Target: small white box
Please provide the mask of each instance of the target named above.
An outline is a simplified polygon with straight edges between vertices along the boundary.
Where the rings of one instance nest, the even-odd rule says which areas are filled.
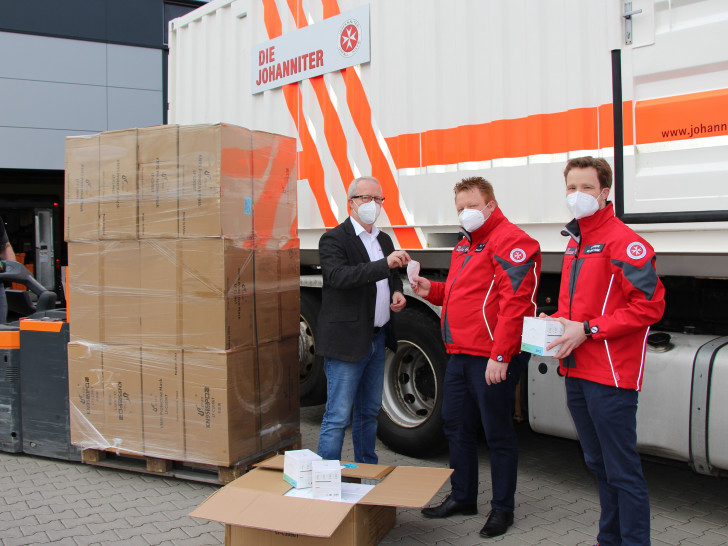
[[[558,352],[560,344],[547,351],[546,347],[551,343],[563,335],[564,329],[563,325],[559,322],[550,318],[546,319],[542,319],[534,317],[524,317],[524,322],[522,336],[521,350],[534,354],[544,356],[552,356]]]
[[[341,499],[341,465],[339,460],[322,460],[312,462],[312,478],[313,498],[318,499]]]
[[[286,451],[284,457],[284,463],[283,476],[284,480],[296,488],[308,488],[312,487],[312,462],[323,460],[320,456],[308,449],[303,449],[299,450],[294,450]]]

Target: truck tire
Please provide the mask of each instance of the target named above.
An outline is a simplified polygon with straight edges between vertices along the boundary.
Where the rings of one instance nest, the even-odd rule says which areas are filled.
[[[398,346],[396,353],[387,350],[385,369],[382,407],[378,420],[378,437],[387,446],[397,452],[409,456],[422,457],[436,455],[445,451],[447,445],[443,430],[441,410],[443,397],[442,387],[447,357],[441,338],[438,318],[434,312],[422,305],[415,305],[411,302],[396,318],[396,331]]]
[[[309,406],[323,404],[326,399],[326,380],[323,363],[323,357],[315,355],[315,341],[318,317],[321,305],[319,292],[314,290],[301,290],[300,332],[299,341],[300,387],[300,402],[302,406]]]

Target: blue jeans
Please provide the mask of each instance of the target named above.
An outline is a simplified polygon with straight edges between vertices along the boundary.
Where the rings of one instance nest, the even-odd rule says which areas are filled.
[[[384,329],[374,335],[371,348],[365,357],[357,362],[349,362],[335,359],[325,358],[324,365],[327,381],[327,400],[319,437],[318,454],[325,459],[340,460],[345,431],[351,422],[355,459],[357,463],[378,464],[378,457],[375,450],[378,413],[381,407],[385,356],[385,340]]]
[[[514,357],[509,365],[506,380],[498,384],[486,385],[485,374],[488,357],[459,354],[451,355],[445,372],[442,415],[444,422],[444,431],[449,443],[450,457],[450,466],[454,471],[451,477],[452,499],[459,503],[476,504],[478,491],[478,456],[477,451],[478,429],[482,422],[490,453],[492,491],[491,508],[513,512],[517,477],[518,455],[517,437],[513,425],[513,416],[515,401],[515,387],[530,355],[524,353]]]
[[[623,545],[650,545],[650,509],[647,485],[642,472],[641,460],[636,448],[636,419],[638,391],[604,385],[582,379],[566,377],[567,403],[576,427],[587,467],[596,475],[600,500],[601,510],[598,539],[600,546]]]

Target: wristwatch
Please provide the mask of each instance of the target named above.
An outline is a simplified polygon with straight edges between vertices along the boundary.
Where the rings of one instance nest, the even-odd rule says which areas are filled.
[[[584,324],[584,332],[587,337],[591,337],[592,334],[588,319],[587,321],[586,319],[583,324]]]

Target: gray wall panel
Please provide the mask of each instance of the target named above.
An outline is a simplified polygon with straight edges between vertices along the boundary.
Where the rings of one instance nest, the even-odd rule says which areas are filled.
[[[163,86],[162,73],[163,54],[161,50],[115,45],[107,45],[108,73],[107,82],[108,86],[162,91]]]
[[[65,170],[65,140],[66,136],[89,134],[88,132],[78,131],[18,128],[0,127],[0,168],[38,169],[49,170]]]
[[[59,129],[63,130],[102,131],[106,129],[107,119],[106,88],[101,86],[76,85],[33,81],[0,79],[0,102],[4,107],[0,122],[3,126],[18,127]]]
[[[0,55],[0,77],[33,80],[100,85],[106,85],[106,44],[64,39],[0,32],[0,51],[14,53]]]
[[[162,91],[153,91],[113,88],[108,88],[108,130],[124,129],[134,127],[143,127],[162,124],[163,120],[163,112],[162,108],[163,96]]]

